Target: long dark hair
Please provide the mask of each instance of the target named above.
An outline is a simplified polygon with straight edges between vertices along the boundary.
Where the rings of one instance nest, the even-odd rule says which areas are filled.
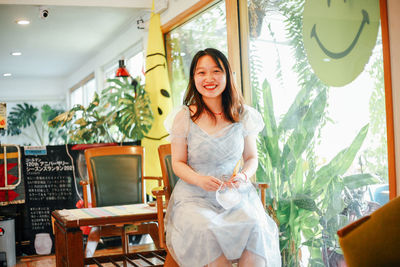
[[[188,85],[184,99],[183,104],[189,106],[194,104],[197,108],[195,112],[191,117],[193,121],[197,120],[203,111],[207,112],[212,117],[216,119],[214,114],[204,102],[201,95],[196,88],[194,78],[195,69],[200,58],[206,55],[211,56],[217,65],[226,75],[226,87],[222,94],[222,103],[224,116],[233,123],[239,121],[239,117],[243,107],[244,101],[242,94],[237,88],[234,83],[232,72],[228,60],[224,54],[218,50],[213,48],[206,48],[208,49],[201,50],[196,53],[192,60],[190,68],[190,76]]]

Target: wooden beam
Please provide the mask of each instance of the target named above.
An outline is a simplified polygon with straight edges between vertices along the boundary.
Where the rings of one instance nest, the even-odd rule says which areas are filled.
[[[388,23],[387,4],[387,0],[380,0],[380,5],[381,27],[382,35],[383,57],[384,76],[385,92],[386,114],[387,140],[388,158],[389,194],[389,198],[392,199],[397,196],[396,169],[395,143],[394,128],[393,106],[392,87],[391,67],[390,52],[390,44]]]
[[[252,92],[250,75],[249,46],[249,35],[250,37],[249,28],[249,21],[248,12],[247,1],[238,1],[239,14],[240,20],[240,39],[241,61],[242,89],[245,102],[250,106],[252,102]]]
[[[225,0],[226,13],[227,33],[228,58],[233,72],[236,85],[238,90],[242,90],[241,71],[241,63],[240,59],[241,51],[240,47],[239,30],[238,2],[237,0]]]

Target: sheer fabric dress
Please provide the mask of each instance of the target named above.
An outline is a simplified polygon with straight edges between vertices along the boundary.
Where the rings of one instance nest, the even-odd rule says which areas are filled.
[[[205,266],[218,258],[222,253],[230,260],[239,259],[245,249],[263,258],[266,266],[281,267],[281,260],[279,248],[278,231],[276,224],[265,212],[255,189],[251,183],[242,184],[238,190],[241,196],[241,202],[227,211],[216,201],[216,192],[208,192],[199,187],[190,184],[180,179],[175,186],[170,199],[165,220],[167,245],[173,256],[179,265],[188,267]],[[183,142],[187,144],[187,162],[190,167],[197,172],[204,175],[210,175],[219,178],[225,175],[231,176],[237,163],[241,159],[244,147],[244,138],[248,135],[257,135],[264,126],[261,116],[258,112],[249,106],[245,106],[240,121],[229,125],[217,133],[210,135],[190,119],[190,112],[187,106],[183,106],[170,115],[166,122],[166,127],[171,136],[171,142]]]

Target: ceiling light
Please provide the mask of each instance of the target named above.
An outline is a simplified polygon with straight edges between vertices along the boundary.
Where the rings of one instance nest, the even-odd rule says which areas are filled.
[[[26,25],[30,24],[30,21],[25,19],[20,19],[16,21],[17,24],[22,25]]]
[[[9,77],[13,75],[10,73],[4,73],[3,76],[5,77]]]
[[[13,53],[9,53],[13,56],[19,56],[23,54],[20,52],[11,52]]]
[[[129,77],[130,75],[125,66],[124,60],[119,60],[119,67],[116,72],[116,77]]]

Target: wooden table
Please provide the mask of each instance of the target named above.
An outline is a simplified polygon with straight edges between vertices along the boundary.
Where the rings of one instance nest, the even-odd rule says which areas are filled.
[[[82,232],[80,229],[81,226],[104,226],[112,224],[131,224],[137,222],[152,222],[157,221],[157,211],[155,207],[151,207],[147,204],[134,204],[132,205],[115,206],[105,207],[80,209],[58,210],[52,212],[53,222],[54,222],[55,242],[56,259],[57,267],[83,267],[85,263],[84,254]]]

